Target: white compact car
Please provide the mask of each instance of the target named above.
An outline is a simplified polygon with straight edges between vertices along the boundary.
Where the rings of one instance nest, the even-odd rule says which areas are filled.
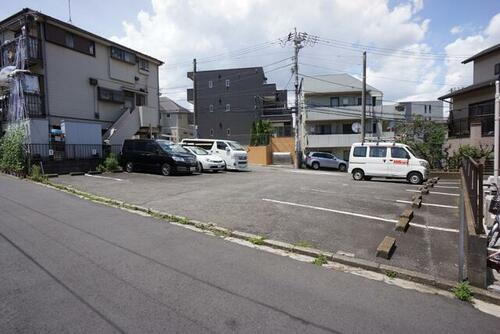
[[[428,178],[429,170],[429,163],[425,160],[418,158],[409,146],[400,143],[386,142],[367,142],[363,143],[356,143],[351,146],[348,172],[351,173],[354,180],[369,180],[373,177],[398,178],[405,179],[412,184],[420,184]]]
[[[236,141],[213,139],[183,139],[181,143],[183,145],[196,146],[201,147],[224,160],[226,164],[226,168],[229,170],[248,170],[248,157],[246,149]]]
[[[217,156],[211,154],[203,148],[195,146],[183,145],[183,147],[196,156],[198,161],[197,170],[199,172],[207,171],[209,170],[215,172],[219,171],[224,170],[226,166],[224,160]]]

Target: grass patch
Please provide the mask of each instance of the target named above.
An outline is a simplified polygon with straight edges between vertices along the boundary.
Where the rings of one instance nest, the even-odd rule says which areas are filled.
[[[300,241],[294,244],[294,245],[298,247],[304,247],[308,248],[312,247],[312,244],[306,241]]]
[[[321,266],[328,263],[326,255],[320,254],[319,256],[314,259],[312,263],[316,265]]]
[[[255,238],[251,238],[247,241],[249,241],[254,244],[257,245],[263,245],[264,243],[264,239],[266,238],[262,237],[253,237]]]
[[[31,172],[30,179],[36,182],[45,183],[47,183],[48,179],[42,172],[40,166],[36,165],[33,165],[31,169]]]
[[[452,290],[456,298],[462,301],[470,302],[472,298],[473,294],[468,282],[466,280],[465,282],[461,282],[456,285]]]
[[[389,271],[385,271],[386,276],[390,279],[395,279],[397,277],[397,273],[394,271],[387,270]]]

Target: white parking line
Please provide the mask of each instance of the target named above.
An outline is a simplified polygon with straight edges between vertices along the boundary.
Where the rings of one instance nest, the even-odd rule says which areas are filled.
[[[330,212],[348,215],[369,219],[383,221],[392,223],[396,223],[398,221],[393,219],[388,219],[380,217],[372,216],[344,211],[331,209],[320,207],[302,204],[289,202],[270,199],[263,198],[262,200],[264,201],[293,206]],[[450,232],[457,233],[459,230],[454,229],[423,225],[422,224],[410,223],[410,225],[420,228]]]
[[[439,188],[454,189],[460,189],[460,187],[456,186],[436,186],[438,185],[434,186],[434,188]]]
[[[460,185],[460,182],[448,182],[438,181],[438,184],[454,185]]]
[[[320,175],[339,176],[345,176],[346,174],[347,173],[331,172],[322,172],[303,170],[290,170],[286,169],[286,172],[295,173],[305,174],[314,175]]]
[[[461,195],[457,194],[450,193],[436,192],[431,192],[430,190],[429,194],[445,195],[450,196],[455,196],[457,197]],[[415,192],[420,193],[420,191],[419,190],[407,189],[406,190],[406,191],[411,192]]]
[[[458,207],[456,206],[444,205],[440,204],[426,203],[422,203],[423,206],[425,206],[440,207],[445,208],[458,209]],[[399,203],[412,204],[412,202],[410,201],[401,200],[397,200],[395,201]]]
[[[101,176],[97,175],[85,174],[85,176],[91,177],[104,179],[108,179],[116,181],[126,181],[123,179],[115,178],[111,177]]]
[[[300,207],[319,210],[322,211],[332,212],[341,214],[354,216],[363,218],[376,220],[390,222],[395,223],[398,221],[397,220],[367,215],[338,210],[331,209],[308,205],[288,202],[264,198],[262,200],[270,202]]]

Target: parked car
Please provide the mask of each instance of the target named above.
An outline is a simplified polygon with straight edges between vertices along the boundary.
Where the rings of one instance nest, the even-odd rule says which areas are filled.
[[[183,139],[181,143],[183,145],[200,146],[212,154],[217,156],[224,160],[226,164],[226,168],[230,170],[246,170],[248,169],[246,149],[236,141],[213,139]]]
[[[197,171],[201,173],[209,170],[215,172],[219,171],[224,170],[226,166],[224,160],[217,156],[211,154],[206,150],[200,147],[196,146],[183,145],[183,147],[196,156],[198,163],[197,167]]]
[[[166,140],[140,139],[125,140],[122,150],[122,163],[126,172],[131,172],[138,170],[160,171],[164,175],[168,176],[177,173],[186,173],[190,174],[197,170],[197,160],[195,155],[191,153],[180,145],[171,142]]]
[[[331,168],[338,169],[342,172],[347,171],[347,166],[348,166],[347,162],[341,159],[330,153],[322,152],[310,152],[306,157],[306,166],[313,169],[317,170],[320,168]]]
[[[352,173],[353,180],[369,180],[373,177],[398,178],[405,179],[412,184],[420,184],[428,178],[429,170],[429,164],[426,160],[418,158],[409,146],[400,143],[390,142],[366,142],[364,143],[356,143],[351,146],[349,164],[349,173]]]

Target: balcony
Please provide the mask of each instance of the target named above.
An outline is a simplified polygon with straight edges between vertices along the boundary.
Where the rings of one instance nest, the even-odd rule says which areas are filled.
[[[337,120],[341,120],[360,119],[362,107],[360,106],[331,107],[310,107],[306,106],[305,119],[307,121]],[[382,106],[366,106],[366,118],[373,118],[376,114],[380,115],[382,111]]]
[[[44,97],[41,95],[28,93],[24,93],[25,104],[26,110],[25,118],[44,118],[46,114],[45,112]],[[9,95],[0,96],[0,120],[4,121],[8,121],[9,107]]]
[[[26,50],[26,58],[25,60],[28,65],[37,63],[42,60],[41,54],[40,41],[36,38],[29,36],[26,38],[18,38],[7,43],[1,46],[1,67],[10,66],[15,65],[15,59],[17,47],[18,43],[24,43]]]
[[[306,143],[308,148],[321,148],[344,147],[350,147],[353,143],[358,142],[362,139],[360,134],[332,134],[330,135],[307,135],[307,139]]]

